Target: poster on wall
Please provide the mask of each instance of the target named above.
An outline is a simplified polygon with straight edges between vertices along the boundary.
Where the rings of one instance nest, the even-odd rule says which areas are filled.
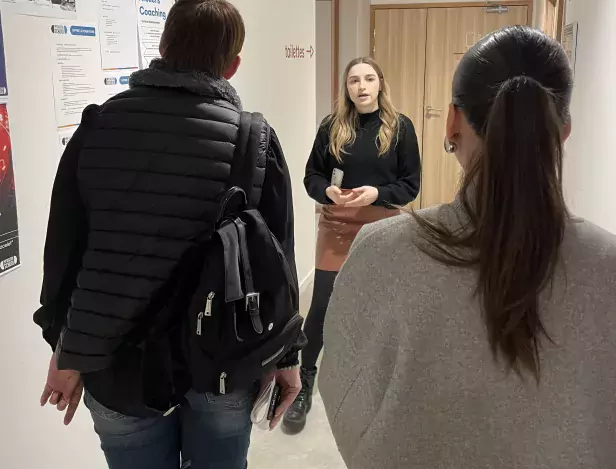
[[[99,24],[101,56],[101,66],[104,71],[131,70],[139,69],[139,57],[137,33],[135,26],[137,22],[137,14],[132,0],[102,0]]]
[[[159,50],[160,41],[164,27],[169,11],[174,4],[174,0],[136,0],[137,17],[140,57],[140,64],[141,68],[147,68],[152,60],[160,57]]]
[[[107,99],[127,90],[130,75],[139,68],[139,49],[137,31],[135,27],[137,23],[137,12],[134,6],[134,0],[101,0],[101,12],[99,24],[101,56],[101,65],[103,73],[103,99]]]
[[[0,275],[3,275],[19,267],[20,263],[17,208],[16,206],[15,183],[13,167],[9,120],[6,103],[1,103],[0,106]]]
[[[2,9],[10,13],[34,16],[38,16],[54,18],[58,18],[73,19],[77,17],[77,0],[1,0],[2,4]]]
[[[51,51],[53,59],[53,66],[52,73],[56,121],[58,129],[79,125],[84,108],[93,103],[99,103],[101,99],[101,82],[102,78],[99,40],[96,25],[73,22],[65,22],[51,26]]]

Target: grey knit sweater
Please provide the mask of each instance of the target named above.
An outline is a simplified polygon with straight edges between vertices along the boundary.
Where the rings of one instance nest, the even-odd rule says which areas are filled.
[[[340,452],[349,469],[616,469],[616,237],[587,222],[578,219],[569,223],[561,251],[562,261],[551,292],[542,298],[544,324],[554,343],[542,341],[542,374],[539,386],[530,376],[525,382],[496,363],[491,354],[478,301],[473,295],[476,282],[474,270],[448,267],[436,262],[416,248],[416,225],[407,214],[368,226],[360,233],[337,280],[326,321],[324,361],[319,386]],[[459,207],[455,203],[423,213],[455,225]]]

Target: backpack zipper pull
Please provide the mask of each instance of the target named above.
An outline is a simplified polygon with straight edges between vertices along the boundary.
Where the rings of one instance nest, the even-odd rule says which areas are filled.
[[[221,395],[225,395],[226,393],[226,382],[227,374],[224,372],[222,372],[220,376],[220,388],[219,390]]]
[[[196,334],[200,336],[202,335],[202,321],[204,316],[211,317],[212,313],[212,304],[215,296],[215,292],[210,292],[207,297],[205,308],[204,312],[199,312],[197,319],[197,325]]]
[[[215,297],[215,292],[210,292],[207,297],[207,298],[204,315],[208,317],[212,317],[212,304]]]
[[[202,321],[204,314],[203,312],[199,312],[197,319],[197,321],[196,334],[200,336],[202,335]]]

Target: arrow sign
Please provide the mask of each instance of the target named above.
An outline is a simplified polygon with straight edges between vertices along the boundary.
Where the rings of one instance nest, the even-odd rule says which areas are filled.
[[[295,45],[285,45],[285,59],[298,59],[313,58],[316,51],[312,45],[309,46],[309,48],[305,48]]]

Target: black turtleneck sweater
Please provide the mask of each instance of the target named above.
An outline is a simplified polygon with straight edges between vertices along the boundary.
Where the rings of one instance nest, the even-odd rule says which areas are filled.
[[[342,189],[351,189],[363,186],[372,186],[378,189],[379,195],[374,205],[389,207],[393,205],[405,205],[413,201],[419,193],[420,185],[421,167],[418,143],[413,124],[407,116],[400,115],[400,126],[397,138],[395,136],[388,154],[378,156],[377,138],[381,123],[378,111],[367,114],[360,114],[356,140],[343,155],[343,162],[339,163],[329,150],[330,136],[330,127],[325,119],[319,129],[306,168],[304,183],[308,194],[316,201],[322,204],[332,204],[324,192],[331,184],[331,179],[334,168],[340,168],[344,173]]]

